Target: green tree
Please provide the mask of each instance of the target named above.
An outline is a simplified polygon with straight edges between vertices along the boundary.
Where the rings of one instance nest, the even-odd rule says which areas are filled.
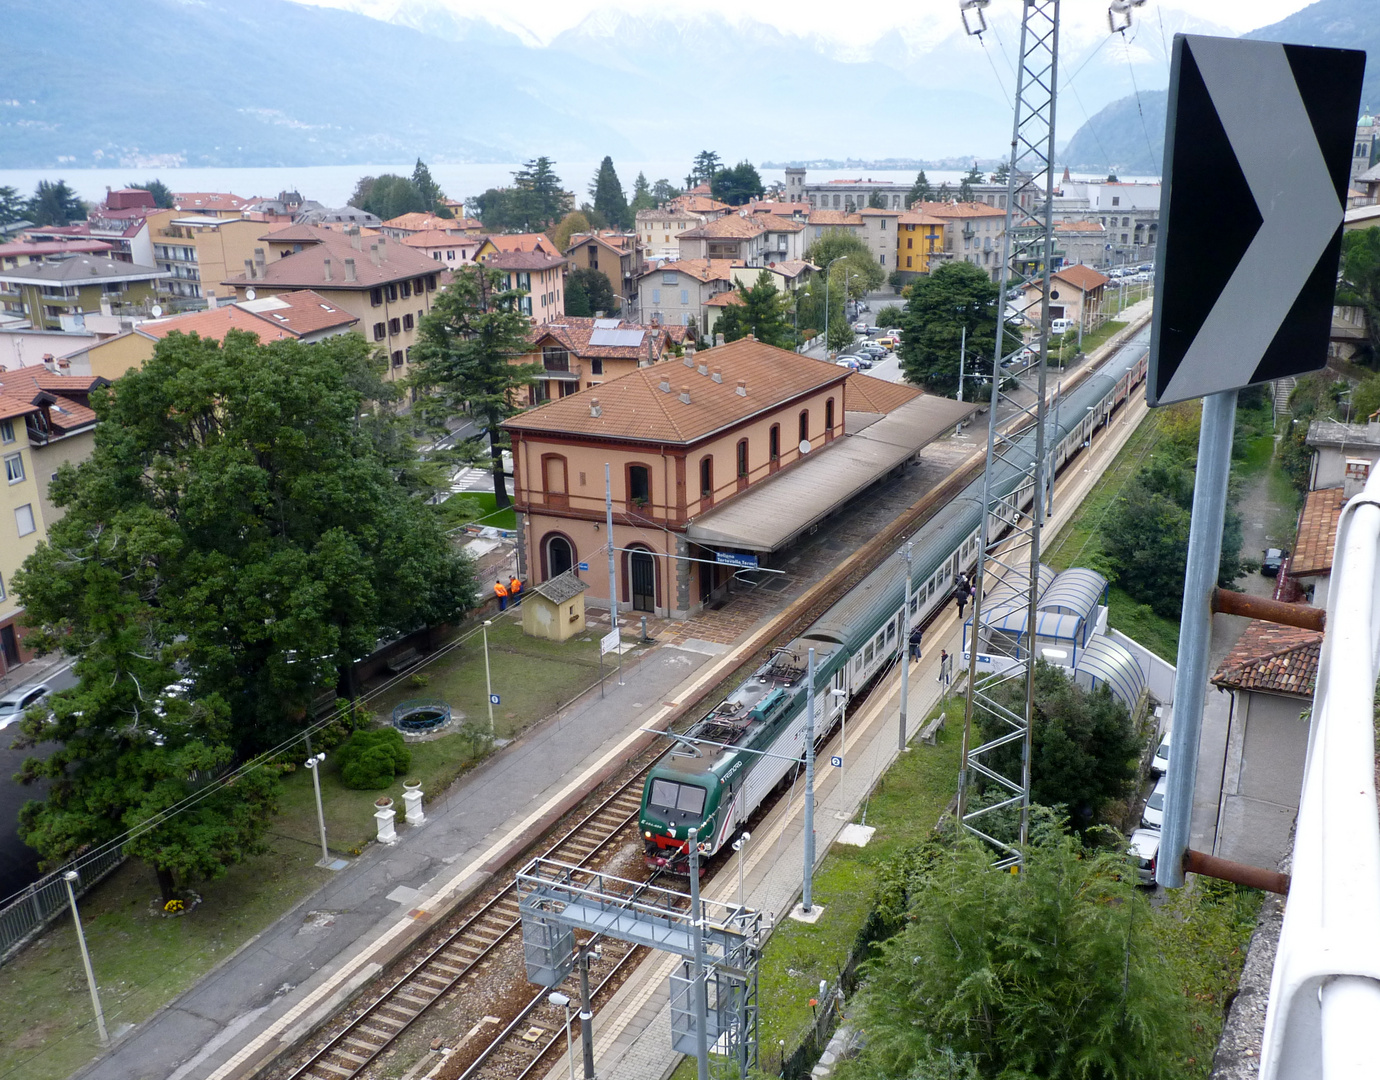
[[[873,190],[868,199],[868,207],[878,209],[886,209],[886,198],[879,190]]]
[[[22,220],[26,220],[27,202],[17,189],[11,186],[0,186],[0,225],[11,224]]]
[[[845,282],[850,296],[856,299],[881,286],[886,279],[886,274],[865,242],[849,229],[827,229],[804,253],[804,260],[823,269],[839,258],[835,271],[841,273],[834,284]]]
[[[411,182],[423,203],[426,212],[435,213],[440,207],[441,201],[444,197],[444,193],[440,187],[434,180],[427,165],[419,157],[415,164]]]
[[[61,179],[55,182],[40,180],[26,206],[24,216],[36,226],[64,226],[87,217],[85,206],[68,185]]]
[[[630,205],[631,214],[635,216],[638,211],[655,208],[656,203],[651,187],[644,172],[639,172],[634,184],[633,195]]]
[[[940,202],[946,202],[950,200],[952,193],[948,183],[942,182],[935,194],[936,200]]]
[[[561,188],[561,181],[554,171],[554,161],[543,155],[525,163],[523,168],[513,174],[514,180],[512,213],[516,223],[520,222],[524,231],[542,231],[558,222],[573,206],[573,196]]]
[[[1352,422],[1364,423],[1380,409],[1380,376],[1372,376],[1359,384],[1354,390],[1351,397]]]
[[[657,204],[665,203],[683,194],[682,190],[671,185],[668,180],[663,178],[656,180],[652,187],[652,196]]]
[[[525,222],[518,217],[516,192],[510,188],[491,188],[476,196],[472,196],[466,199],[466,213],[479,219],[485,229],[491,232],[500,232],[522,228]]]
[[[1088,693],[1057,668],[1040,660],[1035,673],[1032,722],[1031,800],[1045,806],[1063,805],[1082,830],[1097,820],[1108,803],[1125,798],[1137,775],[1136,761],[1140,744],[1126,706],[1113,698],[1105,686]],[[993,693],[997,701],[1013,711],[1024,710],[1025,679],[1014,679],[996,687]],[[991,752],[994,768],[1019,772],[1023,746],[1012,742]],[[981,707],[977,719],[985,740],[997,738],[1011,729],[1006,720]]]
[[[435,205],[427,201],[410,178],[394,174],[384,174],[377,177],[365,177],[358,181],[350,204],[385,221],[407,213],[418,212],[429,212]]]
[[[619,306],[620,302],[614,291],[607,275],[601,270],[585,268],[576,268],[568,277],[568,283],[578,281],[589,309],[586,314],[593,314],[597,312],[611,313]],[[567,314],[575,314],[570,311],[567,306]]]
[[[723,332],[726,341],[735,340],[750,333],[758,340],[780,348],[793,348],[795,343],[795,335],[787,319],[791,299],[776,289],[774,277],[768,269],[762,269],[751,289],[739,283],[736,290],[743,303],[725,308],[716,332]],[[734,337],[724,327],[724,319],[733,315]]]
[[[563,297],[564,314],[573,317],[590,317],[593,312],[583,281],[576,270],[567,277]]]
[[[885,305],[877,311],[874,321],[875,326],[882,328],[894,328],[900,326],[904,310],[900,305]]]
[[[140,183],[126,182],[125,187],[148,191],[152,195],[158,208],[169,209],[173,208],[174,202],[173,194],[164,183],[157,179],[153,179]]]
[[[730,168],[722,168],[713,175],[711,182],[711,194],[713,198],[732,206],[742,205],[754,198],[760,198],[765,190],[758,172],[750,162],[745,160]]]
[[[1366,323],[1368,331],[1366,360],[1373,364],[1380,358],[1380,227],[1343,232],[1341,274],[1337,298],[1337,303],[1362,307],[1366,314]]]
[[[501,454],[509,441],[500,424],[521,410],[516,403],[519,388],[532,385],[542,369],[540,364],[515,362],[530,351],[529,322],[517,306],[523,291],[502,289],[500,272],[483,266],[467,265],[456,270],[451,284],[438,294],[430,313],[421,320],[417,343],[413,348],[414,385],[430,393],[417,404],[423,419],[442,431],[445,420],[466,410],[480,428],[472,443],[487,441],[497,508],[510,506]]]
[[[577,211],[572,211],[564,216],[559,224],[551,235],[553,242],[559,251],[564,252],[570,245],[573,235],[591,232],[591,223],[584,213]]]
[[[1008,181],[1010,173],[1009,163],[1003,160],[991,176],[991,183],[1003,184]]]
[[[749,331],[744,319],[742,305],[729,303],[723,308],[713,327],[713,331],[716,336],[722,336],[726,344],[746,337]]]
[[[631,228],[631,214],[620,182],[610,156],[605,156],[591,184],[589,190],[594,206],[613,229],[626,230]]]
[[[923,169],[918,172],[915,182],[907,195],[907,206],[919,201],[929,201],[934,193]]]
[[[1119,849],[1090,850],[1052,825],[1041,823],[1036,829],[1020,875],[993,872],[990,849],[968,838],[938,854],[914,874],[906,924],[865,968],[866,980],[858,1002],[868,1041],[861,1063],[863,1076],[900,1077],[1039,1077],[1043,1080],[1166,1080],[1180,1075],[1189,1046],[1189,1003],[1159,942],[1153,909],[1135,885],[1135,872]]]
[[[687,178],[687,187],[692,187],[701,182],[711,182],[717,173],[724,167],[720,158],[716,152],[708,150],[702,150],[695,157],[690,174]]]
[[[999,289],[981,269],[964,261],[943,262],[926,277],[918,278],[913,284],[901,321],[903,338],[897,354],[907,379],[932,391],[952,396],[957,390],[961,350],[965,327],[968,373],[975,371],[979,355],[990,360],[994,350]]]
[[[975,162],[961,181],[959,190],[958,201],[963,202],[971,202],[974,197],[973,185],[985,183],[984,175]]]

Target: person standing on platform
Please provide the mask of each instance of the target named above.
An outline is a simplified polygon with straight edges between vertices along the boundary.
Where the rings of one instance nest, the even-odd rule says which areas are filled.
[[[508,586],[510,598],[515,607],[521,602],[522,596],[522,582],[516,574],[512,574]]]
[[[507,602],[509,595],[509,589],[504,584],[501,578],[498,578],[493,587],[494,593],[498,597],[499,607],[499,611],[502,612],[506,610]]]
[[[941,649],[940,666],[937,681],[946,686],[950,683],[950,658],[946,649]]]
[[[922,649],[923,629],[918,626],[911,630],[909,637],[909,644],[912,659],[917,660],[921,659]]]
[[[959,619],[963,619],[964,611],[971,595],[971,588],[965,578],[961,578],[955,592],[955,598],[957,602]]]

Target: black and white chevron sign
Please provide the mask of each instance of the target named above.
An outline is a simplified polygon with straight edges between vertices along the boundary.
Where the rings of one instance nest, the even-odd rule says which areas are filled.
[[[1365,59],[1363,51],[1176,34],[1171,72],[1153,324],[1147,397],[1151,406],[1176,402],[1319,369],[1325,364],[1340,252],[1342,224]]]

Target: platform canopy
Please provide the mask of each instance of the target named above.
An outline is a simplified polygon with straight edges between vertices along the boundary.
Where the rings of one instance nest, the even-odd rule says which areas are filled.
[[[1110,637],[1094,636],[1086,645],[1077,660],[1074,671],[1075,681],[1091,689],[1104,684],[1108,686],[1113,697],[1127,705],[1128,709],[1134,707],[1146,685],[1146,676],[1130,651]]]
[[[696,518],[685,530],[690,541],[706,546],[748,551],[769,552],[779,550],[977,410],[977,405],[926,395],[904,404],[855,435],[834,440],[796,465],[753,487],[729,502]]]

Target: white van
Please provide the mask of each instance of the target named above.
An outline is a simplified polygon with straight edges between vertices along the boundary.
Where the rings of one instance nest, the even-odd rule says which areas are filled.
[[[1051,335],[1061,335],[1068,331],[1073,325],[1072,320],[1064,318],[1059,318],[1051,320],[1050,329]]]

